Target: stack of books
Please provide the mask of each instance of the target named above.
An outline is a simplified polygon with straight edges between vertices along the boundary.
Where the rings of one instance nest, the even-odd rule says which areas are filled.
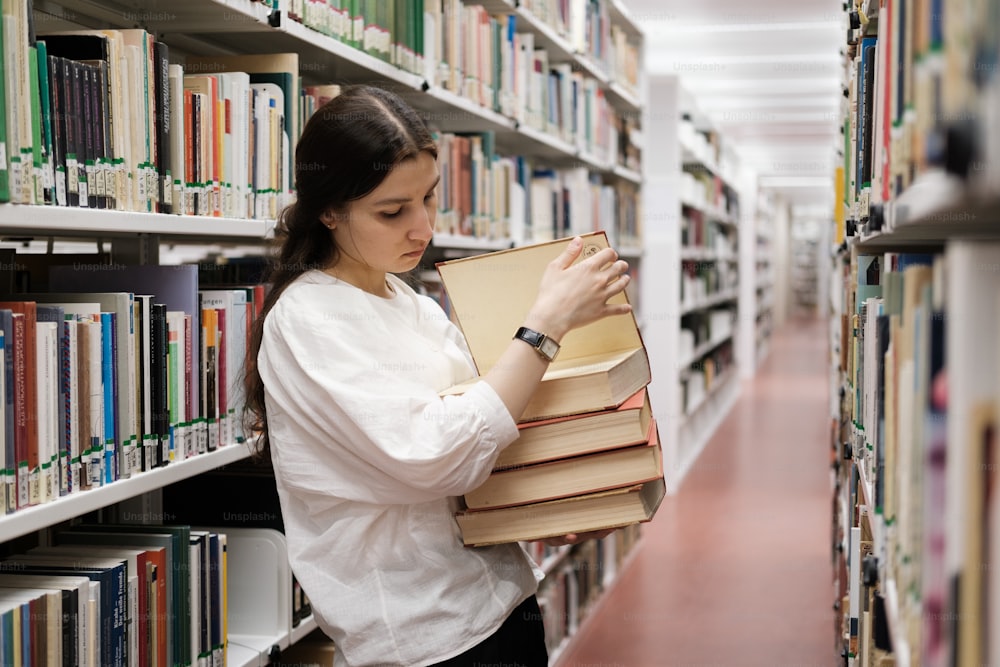
[[[647,390],[651,378],[648,358],[633,313],[605,318],[569,333],[520,419],[520,437],[501,453],[490,476],[480,487],[467,493],[457,520],[467,547],[522,541],[621,527],[651,520],[665,494],[662,452]],[[480,377],[492,369],[534,302],[545,267],[566,248],[569,238],[438,263],[449,310],[465,335]],[[584,235],[582,259],[609,245],[604,231]],[[461,394],[477,379],[447,389],[443,394]],[[625,292],[612,297],[611,302],[628,302]]]

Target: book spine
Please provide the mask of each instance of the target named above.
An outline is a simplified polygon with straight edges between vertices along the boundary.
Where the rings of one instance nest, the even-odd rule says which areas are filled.
[[[157,103],[155,109],[156,137],[156,162],[159,172],[159,197],[158,212],[169,214],[173,212],[172,190],[173,176],[171,169],[171,126],[172,120],[171,91],[169,73],[169,48],[164,42],[155,42],[155,89]]]
[[[117,454],[116,450],[117,430],[115,390],[114,337],[114,313],[104,312],[100,316],[101,334],[101,377],[103,393],[104,447],[102,469],[102,483],[107,484],[117,480]]]

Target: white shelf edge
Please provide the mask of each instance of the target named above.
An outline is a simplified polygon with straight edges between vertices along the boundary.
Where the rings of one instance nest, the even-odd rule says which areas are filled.
[[[735,366],[732,366],[717,377],[713,384],[693,408],[689,410],[681,417],[680,424],[681,429],[687,427],[691,422],[691,418],[709,403],[710,399],[722,391],[722,389],[732,382],[737,375]]]
[[[738,291],[735,289],[731,289],[700,300],[699,302],[685,305],[682,301],[680,311],[682,316],[690,313],[705,309],[718,304],[733,300],[738,298]]]
[[[166,236],[193,236],[211,238],[248,238],[263,239],[273,229],[274,220],[240,219],[205,216],[197,216],[38,205],[2,203],[0,207],[0,228],[7,234],[16,234],[18,230],[35,233],[46,232],[56,235],[63,233],[99,235],[103,233],[123,235],[144,234],[156,234]]]
[[[338,40],[291,19],[287,15],[287,9],[283,9],[281,27],[277,29],[288,35],[337,57],[342,58],[374,73],[415,90],[420,90],[424,80],[421,76],[408,72]]]
[[[511,129],[515,126],[513,120],[456,93],[439,86],[433,86],[428,88],[425,94],[468,114],[487,121],[505,129]]]
[[[268,655],[272,646],[281,645],[282,637],[278,635],[268,636],[230,634],[227,638],[227,649],[226,664],[230,667],[260,667],[269,663]]]
[[[697,346],[692,354],[688,359],[680,363],[678,369],[682,374],[686,367],[698,360],[711,350],[734,337],[734,332],[732,330],[724,336],[718,338],[714,338]]]
[[[620,178],[631,182],[640,186],[642,182],[642,174],[639,172],[620,165],[613,165],[611,169],[611,173]]]
[[[526,137],[563,153],[568,156],[577,156],[578,151],[576,147],[558,137],[529,125],[522,124],[518,129],[520,133]]]
[[[716,207],[713,207],[703,202],[697,202],[691,199],[680,197],[681,205],[687,207],[697,210],[710,217],[711,221],[738,227],[738,222],[734,217],[724,210]]]
[[[617,81],[613,80],[608,84],[608,89],[612,96],[616,98],[632,111],[636,111],[641,110],[641,103],[636,93]]]
[[[697,247],[685,246],[681,248],[680,254],[682,261],[701,260],[708,260],[722,262],[734,262],[739,260],[738,254],[734,252],[728,252],[724,253],[705,247]]]
[[[310,615],[300,620],[299,624],[291,629],[290,638],[291,645],[300,641],[306,636],[318,628],[318,624],[314,615],[310,614]]]
[[[172,462],[164,467],[143,472],[127,479],[121,479],[101,487],[72,493],[42,504],[25,508],[0,518],[0,539],[7,541],[135,496],[249,457],[251,452],[246,444],[234,444],[219,448],[215,451]]]
[[[518,26],[523,21],[527,28],[552,44],[557,50],[556,56],[563,60],[570,60],[575,61],[575,53],[567,39],[538,17],[529,9],[518,5],[514,11],[516,15]],[[553,60],[550,52],[550,62],[557,62],[560,60]]]
[[[644,253],[643,248],[639,245],[622,245],[616,248],[619,257],[629,259],[640,259]]]
[[[606,90],[610,87],[611,81],[610,74],[599,66],[600,61],[596,59],[587,53],[576,51],[574,53],[576,63],[586,74],[598,82],[601,87]]]

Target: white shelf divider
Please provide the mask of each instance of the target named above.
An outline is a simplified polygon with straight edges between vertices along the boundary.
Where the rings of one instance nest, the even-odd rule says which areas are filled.
[[[143,472],[126,479],[122,479],[94,489],[72,493],[42,504],[25,508],[0,518],[0,533],[5,541],[25,535],[135,496],[246,458],[250,456],[250,449],[245,444],[233,444],[210,452],[179,461],[174,461],[163,467]]]

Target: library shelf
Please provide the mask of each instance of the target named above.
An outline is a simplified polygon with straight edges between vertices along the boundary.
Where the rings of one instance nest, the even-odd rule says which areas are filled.
[[[733,332],[731,331],[722,336],[715,337],[698,345],[688,358],[679,362],[679,367],[681,375],[686,375],[690,373],[689,366],[699,360],[712,350],[728,341],[733,340]]]
[[[711,400],[717,395],[722,394],[724,389],[728,387],[736,375],[731,367],[718,375],[712,382],[711,386],[706,389],[702,397],[698,400],[696,404],[686,411],[681,420],[681,429],[692,423],[694,418],[705,408],[711,404]]]
[[[81,515],[162,487],[180,480],[195,476],[227,464],[248,458],[251,450],[244,444],[231,444],[210,452],[171,462],[165,466],[142,472],[125,479],[120,479],[97,488],[71,493],[41,504],[24,508],[0,518],[0,536],[6,541],[35,532]]]
[[[229,634],[227,648],[226,664],[230,667],[257,667],[270,664],[275,646],[280,652],[297,643],[318,628],[315,617],[311,615],[300,621],[298,625],[292,628],[290,633],[281,633],[270,635]]]
[[[619,256],[624,259],[640,259],[644,254],[642,246],[628,244],[630,245],[621,245],[616,248]]]
[[[856,238],[853,242],[860,250],[920,249],[925,248],[939,251],[947,241],[956,239],[975,240],[995,240],[997,236],[997,220],[1000,215],[1000,194],[982,195],[971,192],[955,194],[936,205],[918,201],[922,195],[917,192],[918,187],[899,195],[903,202],[894,205],[896,219],[892,229],[875,231]],[[905,216],[901,215],[901,208],[908,212]],[[912,191],[910,198],[903,199]]]
[[[610,82],[606,93],[608,98],[612,103],[617,108],[633,113],[637,113],[641,111],[641,103],[635,92],[618,82]]]
[[[681,201],[682,206],[700,211],[708,217],[711,221],[726,224],[734,227],[738,225],[738,221],[735,217],[724,210],[716,207],[711,206],[704,202],[699,202],[689,199],[682,198]]]
[[[739,261],[739,257],[736,253],[728,252],[720,252],[711,248],[702,246],[686,246],[681,249],[681,259],[685,261],[695,260],[710,261],[721,261],[734,262]]]
[[[556,551],[545,558],[542,562],[538,564],[539,569],[547,576],[555,571],[566,559],[572,550],[572,545],[566,545],[558,547]]]
[[[601,581],[601,594],[585,607],[583,620],[577,622],[573,632],[563,639],[557,648],[550,653],[549,662],[550,667],[569,667],[571,666],[560,661],[570,654],[569,650],[576,638],[586,633],[588,624],[596,621],[592,620],[600,615],[601,606],[607,602],[608,594],[621,580],[623,575],[632,564],[642,546],[642,539],[640,536],[631,546],[620,562],[616,563],[613,571]]]
[[[680,438],[678,452],[672,473],[679,482],[685,477],[722,421],[726,417],[736,400],[739,388],[738,373],[736,368],[730,367],[717,377],[694,408],[679,417],[678,431]]]
[[[612,173],[619,178],[637,184],[642,184],[642,176],[640,172],[620,165],[615,165],[610,168]]]
[[[693,302],[689,301],[681,303],[680,313],[683,315],[702,310],[730,301],[738,299],[738,291],[735,289],[729,289],[697,300]]]

